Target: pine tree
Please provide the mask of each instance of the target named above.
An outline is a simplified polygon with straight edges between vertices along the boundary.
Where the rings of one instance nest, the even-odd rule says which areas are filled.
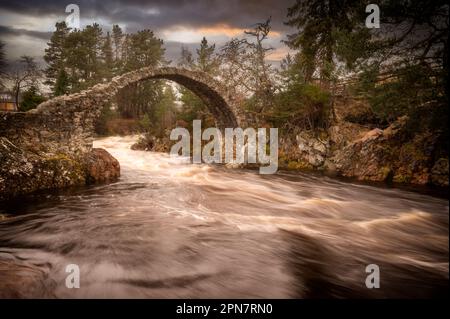
[[[54,96],[58,96],[66,94],[70,91],[70,83],[69,78],[67,72],[63,69],[61,69],[59,73],[56,81],[54,87]]]
[[[88,69],[88,49],[85,43],[83,30],[75,30],[69,33],[64,44],[65,60],[65,70],[69,79],[70,87],[70,92],[72,93],[88,87],[87,81],[89,81],[90,75]]]
[[[218,68],[218,64],[217,59],[214,55],[215,48],[215,44],[209,46],[207,41],[204,36],[200,44],[200,48],[196,50],[197,56],[196,69],[210,74],[214,74]]]
[[[181,56],[179,60],[178,65],[179,67],[183,67],[189,69],[190,69],[194,66],[194,62],[195,63],[193,58],[192,53],[189,49],[183,46],[182,45],[181,52]]]
[[[112,40],[114,48],[113,49],[114,69],[112,74],[117,75],[121,74],[122,67],[122,63],[124,58],[124,54],[123,50],[124,44],[124,36],[122,30],[119,25],[113,25],[112,32]]]
[[[87,77],[86,82],[87,86],[90,86],[99,82],[102,80],[102,60],[101,62],[103,43],[103,32],[98,23],[94,23],[85,28],[82,33],[83,41],[85,45],[87,62],[86,67],[86,73]]]
[[[82,30],[75,30],[69,33],[64,42],[65,62],[65,68],[69,77],[71,92],[76,92],[89,87],[102,81],[104,77],[103,49],[104,45],[104,38],[102,30],[97,23],[95,23]]]
[[[27,90],[23,92],[22,96],[22,100],[20,104],[20,111],[24,112],[34,108],[41,103],[45,101],[45,99],[39,91],[38,87],[37,86],[33,84]]]
[[[150,66],[157,66],[163,62],[164,51],[163,42],[162,40],[155,37],[153,31],[149,30],[142,30],[128,36],[127,46],[127,55],[125,63],[125,70],[128,71]]]
[[[109,32],[107,32],[102,49],[103,63],[103,70],[104,76],[108,81],[112,78],[114,70],[114,66],[113,53],[111,39]]]
[[[45,50],[44,60],[49,65],[45,71],[46,79],[45,84],[50,85],[54,93],[54,86],[59,73],[64,67],[65,63],[65,50],[64,52],[65,41],[68,35],[70,30],[67,26],[65,22],[57,22],[55,26],[57,28],[52,35],[50,42],[47,42],[48,46]]]
[[[297,0],[295,4],[288,9],[288,18],[287,25],[297,28],[298,32],[288,36],[287,44],[294,49],[299,49],[299,60],[303,67],[303,75],[307,81],[311,81],[315,75],[320,79],[321,83],[327,86],[332,77],[336,67],[335,60],[337,57],[337,46],[339,41],[343,35],[350,35],[357,24],[362,25],[361,21],[364,21],[365,8],[364,1],[358,0],[317,0],[305,1]]]
[[[145,67],[155,67],[164,63],[164,54],[163,41],[155,37],[151,30],[143,30],[133,34],[126,35],[123,44],[123,73]],[[143,115],[150,112],[153,107],[160,97],[159,93],[162,84],[149,81],[136,83],[120,91],[117,96],[118,106],[121,115],[128,118],[138,118]]]
[[[219,66],[218,59],[215,55],[215,44],[209,45],[207,40],[204,36],[199,47],[196,51],[196,58],[194,59],[191,52],[186,48],[182,46],[181,57],[178,65],[184,67],[191,69],[202,71],[212,75],[217,73]],[[204,123],[208,123],[211,125],[215,125],[207,107],[200,98],[191,91],[183,87],[180,88],[181,97],[184,107],[180,115],[186,122],[190,123],[195,119],[201,119]]]
[[[176,114],[175,103],[176,97],[171,85],[165,85],[161,86],[159,93],[158,101],[156,102],[152,111],[152,114],[154,133],[159,136],[164,136],[164,132],[166,128],[170,127],[175,124],[175,112]]]

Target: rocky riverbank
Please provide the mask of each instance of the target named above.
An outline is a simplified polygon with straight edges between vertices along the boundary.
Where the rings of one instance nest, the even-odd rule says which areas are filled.
[[[31,193],[39,190],[60,188],[83,185],[94,183],[107,182],[116,180],[120,175],[120,166],[118,161],[103,149],[93,149],[87,153],[77,154],[50,152],[37,152],[18,147],[5,137],[0,137],[0,201]]]
[[[434,185],[448,188],[449,165],[448,158],[436,151],[439,147],[439,135],[434,132],[420,132],[412,135],[407,132],[408,119],[405,115],[384,129],[370,127],[343,120],[337,122],[326,130],[302,131],[292,136],[286,136],[280,135],[279,144],[279,169],[321,171],[333,175],[352,178],[363,181],[370,181],[418,185]],[[143,136],[132,146],[132,150],[141,150],[161,152],[168,152],[173,143],[168,137],[158,138],[148,134]]]
[[[338,176],[348,177],[364,181],[390,182],[402,184],[448,186],[448,157],[438,152],[440,140],[436,132],[421,131],[412,135],[407,133],[408,117],[402,117],[384,129],[365,126],[345,120],[338,121],[327,129],[318,131],[301,131],[294,135],[280,135],[279,144],[279,169],[321,171]],[[43,144],[29,143],[16,144],[6,137],[0,137],[0,201],[40,190],[114,181],[120,176],[120,164],[105,150],[86,147],[73,148],[83,151],[75,152],[67,151],[62,147],[53,147],[52,143]],[[131,149],[161,152],[168,152],[173,142],[167,137],[158,138],[147,134],[139,139]]]
[[[280,141],[280,163],[281,167],[294,170],[299,169],[319,170],[341,176],[354,178],[365,181],[391,182],[403,184],[448,186],[449,166],[447,157],[439,156],[435,151],[438,147],[439,139],[437,134],[430,132],[421,132],[411,137],[406,134],[407,117],[402,117],[385,129],[375,128],[371,129],[354,123],[342,122],[320,132],[311,132],[305,131],[298,134],[293,138],[285,138]]]

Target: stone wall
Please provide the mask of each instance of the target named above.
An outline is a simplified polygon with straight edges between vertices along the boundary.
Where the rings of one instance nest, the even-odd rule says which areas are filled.
[[[92,120],[85,120],[86,114],[80,113],[69,116],[64,116],[56,113],[52,114],[42,113],[20,112],[14,113],[10,113],[0,113],[0,137],[6,138],[15,145],[30,152],[55,152],[77,154],[88,152],[92,144],[92,133],[82,128],[86,121],[92,126]]]

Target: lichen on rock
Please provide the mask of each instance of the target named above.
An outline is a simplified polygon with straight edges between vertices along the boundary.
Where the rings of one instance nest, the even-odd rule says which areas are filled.
[[[73,186],[85,185],[86,183],[110,181],[117,179],[120,174],[120,167],[117,161],[104,150],[97,149],[80,155],[49,152],[42,152],[36,153],[32,151],[20,148],[15,145],[5,137],[0,137],[0,200],[5,200],[34,192],[39,190],[63,188]]]

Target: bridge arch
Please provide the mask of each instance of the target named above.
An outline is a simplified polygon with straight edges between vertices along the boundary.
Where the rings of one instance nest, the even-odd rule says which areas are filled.
[[[243,119],[240,115],[235,99],[222,84],[204,72],[187,70],[183,68],[168,67],[156,68],[145,67],[113,78],[109,83],[104,83],[98,84],[89,89],[74,94],[56,97],[41,104],[32,112],[37,113],[48,113],[55,112],[64,116],[68,116],[73,119],[81,117],[85,128],[92,131],[95,120],[99,115],[104,105],[110,101],[120,90],[132,84],[142,81],[156,79],[163,79],[173,81],[189,89],[203,101],[210,111],[215,119],[217,127],[221,128],[232,127],[236,127],[242,125]]]

